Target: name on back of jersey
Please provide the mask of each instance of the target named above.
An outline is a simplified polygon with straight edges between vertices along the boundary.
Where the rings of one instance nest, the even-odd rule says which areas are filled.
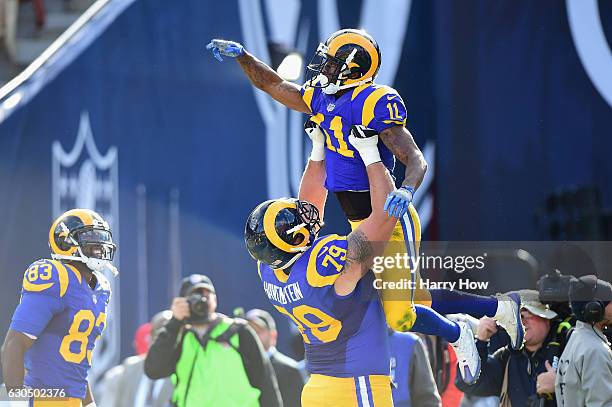
[[[301,289],[298,282],[292,283],[285,286],[280,286],[264,281],[263,284],[264,290],[266,294],[271,301],[277,302],[281,304],[286,304],[296,302],[302,300],[304,297]]]

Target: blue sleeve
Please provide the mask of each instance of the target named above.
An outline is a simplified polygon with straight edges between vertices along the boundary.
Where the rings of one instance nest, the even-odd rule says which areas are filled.
[[[313,106],[316,106],[316,101],[318,97],[321,93],[321,89],[312,87],[305,84],[300,88],[300,92],[303,100],[313,114],[316,114],[317,112],[313,110]]]
[[[406,122],[407,113],[405,105],[402,99],[396,91],[388,87],[389,91],[380,97],[377,101],[374,107],[373,117],[369,123],[366,126],[380,132],[390,127],[397,126],[404,126]]]
[[[22,284],[22,294],[31,293],[38,293],[60,298],[64,296],[68,288],[70,280],[68,269],[64,264],[56,260],[42,259],[32,263],[24,273]]]
[[[13,315],[10,327],[13,330],[38,337],[40,335],[54,315],[62,311],[64,307],[61,298],[41,293],[23,293],[21,300]]]
[[[69,276],[66,266],[57,260],[42,259],[32,263],[24,273],[22,284],[21,297],[20,303],[14,313],[11,324],[11,329],[38,337],[55,314],[63,310],[62,298],[66,293],[69,282]]]
[[[328,235],[315,241],[313,248],[310,252],[307,269],[307,280],[310,285],[314,287],[321,287],[333,285],[336,279],[340,276],[346,262],[347,249],[348,245],[346,236]]]

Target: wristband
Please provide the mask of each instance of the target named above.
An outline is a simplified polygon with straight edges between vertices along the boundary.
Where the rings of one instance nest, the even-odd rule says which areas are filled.
[[[313,141],[312,148],[309,160],[311,161],[315,161],[317,162],[325,160],[325,146],[324,144],[314,143]]]
[[[368,146],[364,148],[358,149],[358,151],[366,167],[374,163],[381,161],[380,154],[377,146],[376,145],[372,146]]]

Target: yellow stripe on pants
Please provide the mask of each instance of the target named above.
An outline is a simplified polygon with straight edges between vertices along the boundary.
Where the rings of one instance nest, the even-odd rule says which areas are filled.
[[[428,291],[420,288],[420,274],[417,267],[413,280],[410,267],[401,267],[393,267],[385,268],[383,272],[377,275],[382,281],[381,297],[387,322],[392,329],[403,332],[409,331],[415,322],[416,315],[412,302],[431,307],[431,297]],[[398,221],[383,255],[386,259],[390,257],[395,258],[399,255],[401,259],[408,255],[409,251],[406,246],[402,224]],[[411,233],[414,237],[413,242],[417,253],[413,254],[413,259],[417,261],[421,238],[420,222],[417,211],[411,203],[408,210],[409,219],[404,223],[407,229],[407,233]],[[406,285],[401,288],[396,288],[399,282],[414,281],[415,286],[414,290]],[[354,231],[362,221],[349,221]]]
[[[301,399],[302,407],[357,407],[361,406],[378,407],[393,407],[390,377],[383,375],[376,375],[362,376],[358,378],[353,377],[345,378],[335,377],[317,374],[312,374],[303,389]],[[365,384],[365,388],[357,388],[355,381]]]
[[[82,400],[75,398],[38,398],[33,400],[31,405],[34,407],[82,407]]]

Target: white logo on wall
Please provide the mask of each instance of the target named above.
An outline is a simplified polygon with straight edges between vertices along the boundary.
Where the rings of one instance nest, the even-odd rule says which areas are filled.
[[[68,210],[74,208],[85,208],[94,210],[107,220],[113,232],[113,239],[119,245],[118,155],[116,146],[109,147],[106,154],[102,155],[95,144],[88,113],[82,112],[75,143],[70,151],[66,152],[59,141],[54,141],[52,147],[52,196],[53,218]],[[119,279],[114,278],[110,272],[105,274],[109,280],[113,294],[108,313],[108,324],[103,335],[96,345],[90,377],[96,382],[100,375],[119,361],[120,347]],[[120,271],[119,250],[115,256],[114,263]]]
[[[612,108],[612,51],[606,38],[602,23],[597,0],[566,0],[566,6],[571,33],[579,57],[586,72],[593,84],[600,94]]]

